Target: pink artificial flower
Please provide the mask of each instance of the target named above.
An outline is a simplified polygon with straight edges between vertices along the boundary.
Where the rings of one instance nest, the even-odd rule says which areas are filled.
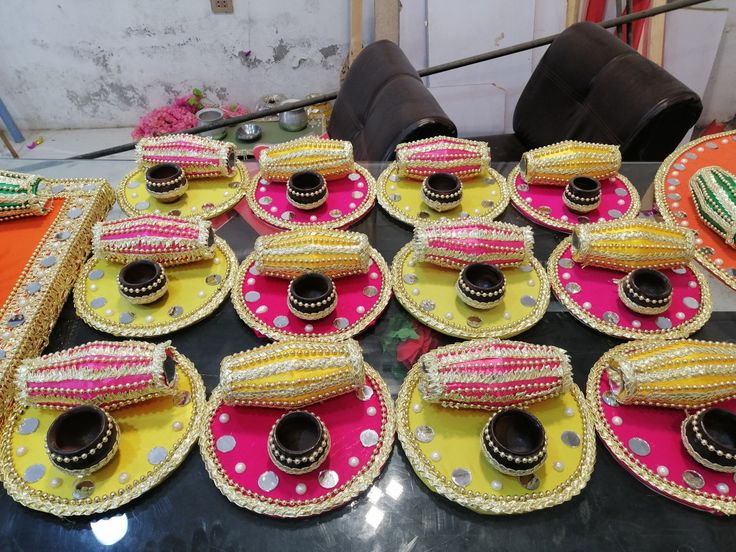
[[[248,109],[240,104],[238,102],[221,105],[220,108],[223,111],[225,118],[230,118],[245,115],[249,113]]]
[[[198,122],[195,114],[182,106],[174,105],[170,105],[164,107],[156,108],[141,118],[138,124],[132,133],[133,139],[137,140],[143,137],[153,136],[190,129],[197,126]]]

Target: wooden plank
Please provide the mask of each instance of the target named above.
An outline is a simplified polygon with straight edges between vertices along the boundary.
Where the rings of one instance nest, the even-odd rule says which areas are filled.
[[[663,62],[666,14],[661,14],[648,19],[647,57],[656,63],[661,66]],[[652,0],[651,7],[657,7],[666,4],[666,0]]]
[[[567,0],[566,21],[566,28],[573,24],[581,20],[581,15],[583,12],[583,8],[587,8],[587,3],[583,0]]]
[[[400,0],[374,0],[374,16],[375,40],[388,39],[398,44],[400,35],[399,26]]]
[[[363,6],[362,0],[351,0],[351,11],[350,15],[351,19],[350,32],[350,51],[348,63],[351,64],[355,57],[359,54],[363,47],[362,38]]]
[[[0,128],[0,139],[4,144],[11,154],[14,159],[19,157],[17,152],[8,138],[4,130]]]

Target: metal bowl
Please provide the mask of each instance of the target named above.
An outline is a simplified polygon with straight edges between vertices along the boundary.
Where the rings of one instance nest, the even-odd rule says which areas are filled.
[[[308,124],[308,116],[304,107],[300,107],[292,110],[283,112],[279,114],[279,126],[284,130],[291,132],[298,132],[305,128]],[[291,99],[281,103],[282,106],[300,101],[297,99]]]
[[[252,123],[245,123],[238,126],[236,132],[236,139],[247,142],[253,142],[261,138],[262,134],[262,129],[260,125]]]

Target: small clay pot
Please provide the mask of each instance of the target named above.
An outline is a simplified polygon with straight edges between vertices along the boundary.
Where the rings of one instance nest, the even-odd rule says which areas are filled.
[[[483,452],[487,460],[496,470],[507,475],[518,476],[530,475],[542,465],[546,458],[547,440],[544,428],[538,418],[526,411],[514,408],[496,412],[484,427],[481,436]]]
[[[328,195],[327,185],[323,175],[314,171],[300,171],[292,175],[287,182],[287,200],[293,206],[301,210],[312,210],[318,208],[326,202]]]
[[[133,304],[147,304],[155,302],[164,296],[167,290],[167,278],[162,265],[157,262],[145,259],[133,261],[125,265],[118,274],[118,287],[121,295]]]
[[[672,286],[666,275],[654,269],[642,268],[632,271],[618,282],[618,295],[622,302],[631,310],[640,314],[653,315],[663,313],[671,306],[672,298]]]
[[[119,435],[119,428],[111,416],[97,406],[83,405],[68,410],[59,415],[51,424],[46,434],[46,449],[51,462],[62,471],[75,475],[86,475],[100,469],[114,457],[118,449]]]
[[[686,418],[682,425],[681,434],[684,445],[690,455],[699,463],[711,469],[722,472],[736,473],[736,413],[720,408],[706,408]]]
[[[440,212],[448,211],[460,205],[462,197],[462,182],[456,175],[449,173],[440,173],[434,173],[425,178],[422,184],[421,193],[424,203],[433,210]]]
[[[570,211],[580,214],[588,213],[598,208],[601,200],[601,186],[599,181],[588,177],[575,177],[566,185],[563,195],[563,201]]]
[[[505,277],[502,271],[494,265],[481,263],[473,263],[465,267],[461,272],[456,283],[456,290],[460,299],[469,306],[476,309],[486,310],[494,307],[502,301],[505,291]]]
[[[268,443],[268,450],[270,458],[279,469],[289,474],[300,474],[312,471],[319,467],[327,457],[331,445],[329,432],[321,420],[315,415],[307,411],[291,411],[279,418],[273,426],[270,433]]]
[[[338,299],[334,285],[330,278],[320,273],[313,272],[304,274],[292,280],[289,285],[288,292],[288,307],[293,314],[303,320],[319,320],[331,314],[336,308]]]
[[[185,193],[188,188],[188,181],[182,168],[178,165],[171,163],[160,163],[152,166],[146,169],[145,176],[146,188],[151,196],[163,203],[170,203],[176,201]]]

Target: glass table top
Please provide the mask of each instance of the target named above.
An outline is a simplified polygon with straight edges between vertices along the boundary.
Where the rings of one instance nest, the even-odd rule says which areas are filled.
[[[509,551],[548,550],[704,550],[733,548],[736,526],[729,520],[687,508],[652,492],[626,472],[600,444],[592,479],[579,496],[554,508],[516,516],[482,516],[465,509],[428,490],[415,475],[398,442],[384,471],[370,490],[346,506],[317,517],[286,521],[260,516],[231,504],[216,488],[206,473],[197,446],[167,480],[135,501],[113,512],[88,518],[61,519],[22,507],[0,490],[0,508],[5,522],[0,526],[0,550],[95,549],[154,551],[253,550],[277,551],[337,549],[405,551],[460,548]],[[266,343],[242,322],[228,299],[208,319],[166,337],[197,366],[209,393],[218,382],[220,360],[225,356]],[[537,325],[515,338],[532,343],[555,345],[566,349],[572,358],[575,382],[584,390],[589,369],[602,354],[622,341],[599,333],[577,321],[553,298],[547,313]],[[412,325],[411,316],[394,299],[377,323],[358,337],[367,361],[382,374],[395,398],[407,370],[396,358],[395,328]],[[132,167],[132,162],[115,160],[71,161],[5,160],[2,168],[58,178],[88,177],[105,178],[115,186]],[[397,251],[411,239],[411,229],[391,219],[378,205],[361,222],[350,229],[367,234],[371,243],[390,263]],[[714,310],[710,320],[693,338],[732,341],[736,310],[736,294],[711,277]],[[110,336],[90,328],[77,316],[69,298],[53,330],[47,352]],[[258,232],[235,212],[217,232],[242,260],[251,251]],[[625,163],[621,171],[640,191],[644,210],[652,204],[648,190],[658,167],[656,163]],[[535,255],[543,263],[565,235],[531,224],[535,234]],[[510,205],[499,219],[520,225],[530,224]],[[504,176],[512,170],[513,164],[493,164]],[[364,164],[377,177],[385,165]],[[439,335],[440,345],[456,340]],[[122,216],[116,205],[110,217]]]

